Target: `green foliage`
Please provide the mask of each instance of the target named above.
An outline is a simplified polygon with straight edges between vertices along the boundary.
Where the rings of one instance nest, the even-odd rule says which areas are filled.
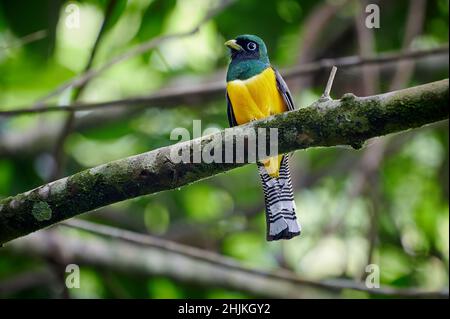
[[[144,213],[144,221],[147,228],[151,233],[158,234],[162,234],[166,232],[170,224],[170,217],[168,209],[164,206],[157,203],[149,203],[146,207]]]
[[[387,150],[374,176],[365,178],[366,187],[349,200],[349,190],[355,182],[353,176],[367,148],[358,151],[342,148],[318,148],[296,153],[291,161],[297,207],[303,228],[301,237],[280,243],[266,243],[263,196],[255,165],[249,165],[186,187],[119,203],[84,216],[89,220],[149,234],[210,250],[235,258],[248,266],[272,270],[288,268],[309,279],[345,278],[360,279],[367,263],[371,214],[376,213],[377,219],[372,262],[380,266],[382,285],[440,290],[448,286],[449,275],[448,122],[390,137],[387,141]],[[196,36],[164,42],[158,48],[118,64],[88,83],[80,101],[93,102],[148,95],[168,87],[187,88],[224,80],[228,54],[223,42],[240,34],[256,34],[265,40],[272,63],[279,68],[295,66],[305,47],[306,21],[325,2],[292,0],[272,1],[248,0],[237,2],[202,27]],[[109,0],[78,1],[82,22],[80,30],[69,30],[64,25],[66,1],[16,1],[0,0],[0,110],[28,106],[80,72],[84,67],[104,16]],[[221,97],[195,101],[195,106],[158,107],[131,113],[116,121],[98,120],[88,128],[81,125],[66,140],[64,150],[67,157],[64,175],[69,175],[86,168],[175,143],[168,137],[175,127],[184,127],[192,132],[192,120],[201,118],[203,127],[227,127],[225,100]],[[119,0],[113,10],[94,62],[94,68],[139,44],[161,35],[190,30],[202,18],[210,4],[218,1],[188,0]],[[245,298],[253,296],[213,286],[207,287],[163,277],[145,277],[132,272],[117,272],[81,264],[81,288],[69,291],[72,298]],[[18,154],[7,156],[2,151],[3,137],[9,134],[29,137],[61,124],[64,117],[59,113],[8,119],[0,118],[0,198],[27,191],[42,184],[48,176],[52,164],[49,154],[56,147],[43,137]],[[328,21],[324,31],[319,33],[313,48],[314,59],[357,54],[358,46],[354,25],[355,6],[346,6]],[[376,52],[397,51],[402,47],[409,1],[386,1],[381,3],[381,28],[374,31]],[[448,42],[448,0],[428,1],[423,33],[414,39],[413,48],[431,48]],[[0,250],[0,283],[25,273],[46,269],[55,272],[54,265],[46,260],[11,250]],[[300,87],[296,81],[288,82],[298,106],[305,107],[321,96],[328,72],[310,78]],[[361,95],[361,69],[338,70],[332,94],[336,98],[349,91]],[[438,65],[431,59],[421,63],[406,86],[448,78],[448,65]],[[51,281],[0,297],[15,298],[61,298],[61,287]],[[46,38],[23,44],[22,38],[38,30],[47,30]],[[371,298],[368,293],[345,290],[338,296],[353,298]],[[389,88],[392,71],[383,69],[380,88]],[[37,218],[47,218],[47,207],[37,203],[35,211]],[[59,97],[51,99],[52,103],[63,104],[67,97],[66,91]]]
[[[124,11],[126,7],[128,1],[126,0],[114,0],[114,4],[113,4],[111,13],[107,23],[105,26],[105,30],[107,31],[114,27],[114,26],[120,18]],[[98,0],[105,9],[105,14],[107,10],[107,9],[110,4],[111,0]]]
[[[164,24],[168,14],[173,10],[177,2],[173,0],[155,0],[150,3],[142,16],[142,22],[139,30],[137,36],[141,41],[145,41],[154,37],[162,33],[164,29]]]
[[[0,10],[10,30],[20,38],[41,30],[46,30],[47,35],[43,40],[32,43],[26,46],[27,51],[33,54],[35,59],[42,57],[48,58],[52,55],[55,43],[55,38],[56,24],[58,20],[59,12],[64,1],[58,0],[50,0],[26,2],[20,1],[12,1],[2,0],[0,3]]]

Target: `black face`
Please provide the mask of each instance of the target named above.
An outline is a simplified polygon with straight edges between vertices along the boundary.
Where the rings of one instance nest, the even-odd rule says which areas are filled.
[[[236,37],[236,43],[242,47],[242,50],[239,50],[231,49],[231,55],[232,59],[259,59],[260,55],[259,50],[259,45],[255,42],[249,39],[243,38],[238,37],[237,39]]]

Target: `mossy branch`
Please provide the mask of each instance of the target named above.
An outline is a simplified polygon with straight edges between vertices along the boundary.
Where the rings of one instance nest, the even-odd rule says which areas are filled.
[[[95,167],[76,174],[41,186],[25,193],[0,200],[0,244],[22,236],[85,212],[120,201],[146,194],[150,194],[179,187],[232,169],[245,163],[176,163],[171,160],[171,153],[182,148],[192,149],[203,148],[216,139],[226,143],[225,132],[221,131],[204,137],[162,148]],[[278,129],[278,152],[283,153],[320,146],[350,145],[355,148],[360,148],[367,139],[421,126],[448,118],[448,78],[441,81],[370,97],[357,97],[352,94],[345,94],[340,100],[318,101],[311,106],[233,128],[232,132],[237,136],[245,136],[261,127]]]

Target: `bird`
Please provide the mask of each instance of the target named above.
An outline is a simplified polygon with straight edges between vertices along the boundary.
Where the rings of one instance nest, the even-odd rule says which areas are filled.
[[[295,109],[293,99],[286,83],[277,69],[272,66],[269,59],[267,48],[263,40],[259,36],[246,34],[225,42],[225,46],[229,48],[231,59],[227,70],[226,83],[227,116],[230,127],[236,126],[277,114]],[[283,154],[257,162],[258,171],[261,179],[264,196],[267,229],[266,236],[267,241],[273,241],[283,239],[290,239],[301,234],[301,229],[296,216],[296,209],[289,166],[289,154]]]

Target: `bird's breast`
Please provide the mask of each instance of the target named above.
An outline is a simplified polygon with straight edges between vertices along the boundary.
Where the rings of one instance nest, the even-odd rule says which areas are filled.
[[[274,114],[280,113],[286,111],[287,108],[278,90],[276,80],[275,73],[272,68],[269,67],[262,72],[252,77],[245,80],[235,80],[227,82],[227,91],[233,110],[237,124],[243,124],[253,120],[264,118]]]

